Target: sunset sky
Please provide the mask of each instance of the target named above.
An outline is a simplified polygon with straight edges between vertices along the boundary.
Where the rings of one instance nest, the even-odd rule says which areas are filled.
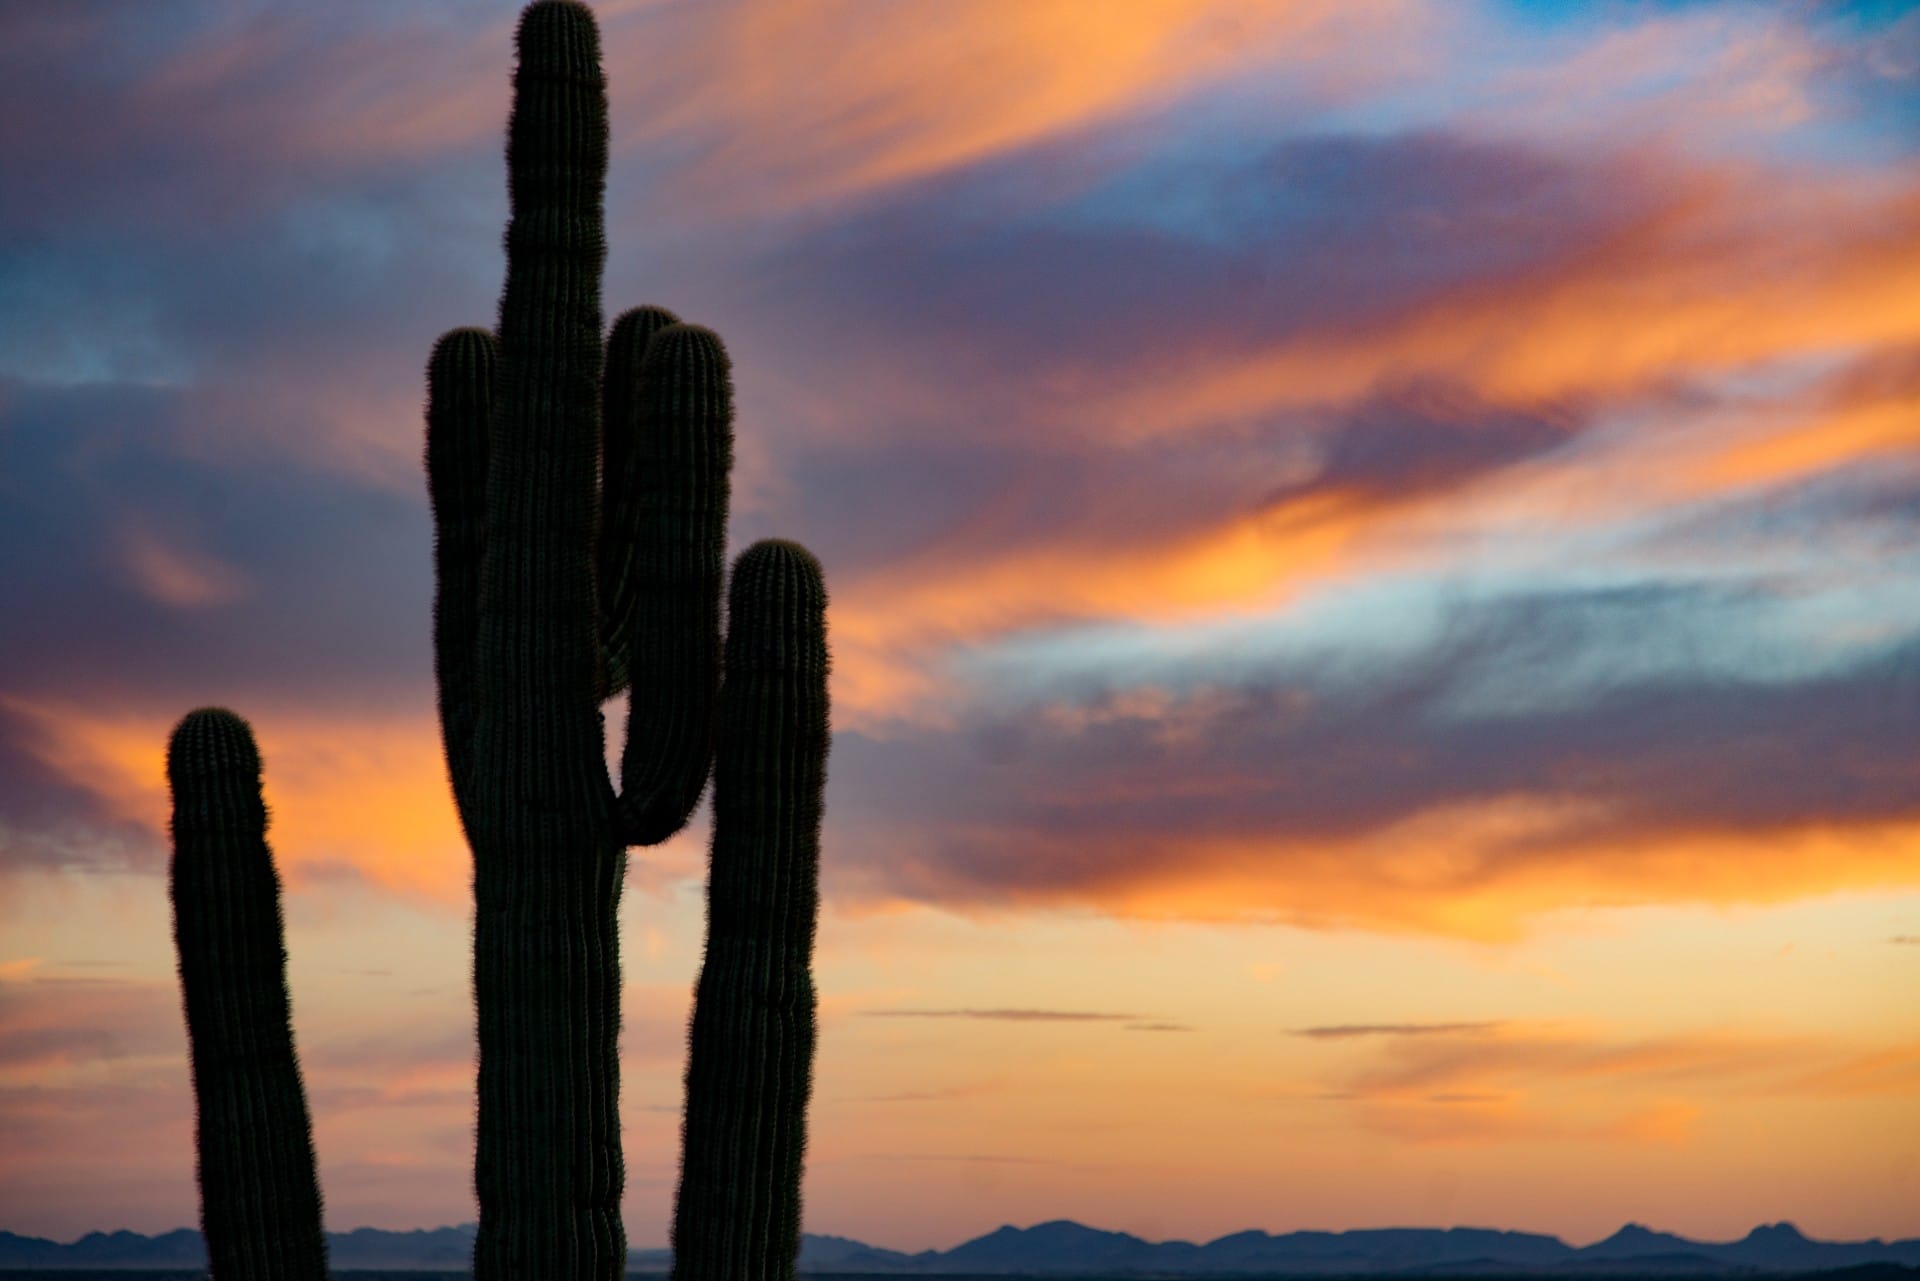
[[[607,308],[655,301],[726,336],[738,390],[733,546],[772,534],[805,541],[827,566],[835,665],[806,1228],[909,1250],[1060,1216],[1158,1239],[1263,1229],[1472,1224],[1599,1238],[1628,1220],[1713,1239],[1786,1218],[1818,1237],[1920,1237],[1920,4],[1830,0],[600,0],[612,109]],[[223,703],[257,726],[286,897],[290,975],[330,1226],[416,1227],[473,1219],[469,875],[441,764],[429,646],[431,536],[421,464],[424,360],[440,331],[492,320],[501,281],[502,155],[515,2],[66,1],[0,7],[0,1229],[51,1236],[196,1224],[191,1096],[166,893],[164,741],[182,712]],[[635,856],[624,905],[627,1216],[634,1245],[664,1245],[677,1166],[684,1029],[703,936],[705,808],[681,837]]]

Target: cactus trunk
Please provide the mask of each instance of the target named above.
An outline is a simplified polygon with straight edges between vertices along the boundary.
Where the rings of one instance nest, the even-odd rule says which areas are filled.
[[[624,872],[624,847],[614,836],[596,684],[599,642],[595,560],[600,433],[602,212],[608,131],[597,38],[591,17],[574,5],[540,4],[522,17],[508,150],[511,220],[507,233],[508,273],[500,309],[498,384],[488,439],[485,540],[474,674],[481,693],[471,747],[475,784],[467,817],[475,865],[475,988],[479,1044],[476,1279],[498,1281],[535,1275],[613,1281],[625,1274],[626,1250],[620,1203],[624,1180],[618,1117],[619,962],[615,915]]]
[[[674,1281],[793,1281],[800,1241],[800,1180],[815,1041],[815,991],[811,969],[818,901],[819,836],[828,729],[824,582],[814,558],[791,543],[762,542],[739,558],[732,581],[718,752],[706,955],[697,990],[687,1077],[683,1168],[674,1224]]]
[[[173,802],[170,889],[197,1108],[196,1134],[205,1242],[214,1281],[326,1281],[328,1273],[308,1109],[297,1065],[286,980],[279,882],[267,843],[260,759],[247,722],[223,709],[200,709],[183,718],[170,740],[167,767]]]

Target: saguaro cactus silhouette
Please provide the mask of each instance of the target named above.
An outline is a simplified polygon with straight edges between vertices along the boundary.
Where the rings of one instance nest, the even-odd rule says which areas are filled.
[[[730,363],[717,336],[654,307],[622,314],[602,348],[600,297],[607,111],[595,20],[577,0],[540,0],[522,13],[507,150],[511,215],[498,330],[455,329],[438,340],[428,365],[427,470],[436,530],[434,640],[442,733],[454,797],[475,861],[474,970],[479,1049],[476,1278],[615,1279],[625,1272],[618,1058],[620,974],[616,914],[628,846],[662,842],[686,824],[718,752],[708,946],[691,1033],[683,1179],[675,1217],[676,1273],[684,1281],[774,1281],[792,1276],[798,1244],[799,1182],[814,1041],[813,943],[827,734],[825,590],[818,562],[795,543],[756,543],[734,568],[723,685],[720,612],[732,423]],[[624,690],[630,711],[617,791],[607,776],[602,701]]]
[[[260,759],[248,723],[228,711],[208,708],[187,714],[168,743],[167,768],[173,799],[170,887],[197,1105],[198,1172],[203,1194],[203,1229],[213,1273],[224,1281],[327,1281],[327,1267],[309,1116],[292,1037],[278,876],[266,840],[267,813],[262,799]]]
[[[683,1166],[674,1226],[675,1274],[682,1281],[791,1281],[799,1245],[799,1187],[815,1036],[815,995],[810,966],[817,910],[818,837],[828,732],[824,592],[818,565],[796,544],[759,543],[738,560],[731,583],[725,681],[720,707],[707,951],[697,993],[688,1064]]]

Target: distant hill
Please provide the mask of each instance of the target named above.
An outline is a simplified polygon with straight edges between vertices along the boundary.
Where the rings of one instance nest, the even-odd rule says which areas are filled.
[[[891,1253],[867,1266],[842,1247],[830,1263],[803,1247],[801,1268],[816,1271],[1173,1277],[1194,1276],[1478,1275],[1671,1276],[1809,1272],[1876,1265],[1920,1268],[1920,1241],[1840,1243],[1811,1241],[1788,1223],[1758,1228],[1738,1242],[1709,1244],[1631,1224],[1598,1243],[1577,1248],[1549,1235],[1475,1228],[1358,1230],[1342,1232],[1239,1232],[1202,1244],[1180,1241],[1151,1243],[1126,1233],[1100,1231],[1067,1220],[1022,1229],[1006,1226],[947,1251],[905,1256]]]
[[[815,1274],[1094,1276],[1118,1278],[1386,1275],[1416,1277],[1708,1277],[1821,1272],[1839,1274],[1838,1281],[1920,1281],[1920,1239],[1842,1243],[1810,1240],[1790,1223],[1759,1226],[1738,1242],[1701,1242],[1631,1224],[1591,1246],[1573,1247],[1553,1236],[1478,1228],[1390,1229],[1274,1234],[1249,1230],[1201,1244],[1181,1241],[1155,1242],[1058,1219],[1023,1229],[1007,1225],[946,1251],[896,1252],[841,1237],[808,1234],[803,1240],[800,1269]],[[199,1232],[181,1229],[153,1237],[127,1232],[96,1232],[66,1244],[0,1231],[0,1270],[190,1269],[206,1264]],[[463,1272],[469,1264],[475,1229],[472,1224],[399,1233],[365,1228],[328,1235],[335,1270]],[[671,1263],[668,1250],[633,1250],[629,1266],[637,1273],[664,1273]]]

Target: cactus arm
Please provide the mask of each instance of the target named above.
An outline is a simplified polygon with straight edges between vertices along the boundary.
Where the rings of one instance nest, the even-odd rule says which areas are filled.
[[[640,395],[643,359],[652,335],[680,320],[674,313],[654,305],[629,309],[616,319],[608,335],[602,391],[603,439],[601,477],[602,522],[598,562],[602,646],[604,662],[601,696],[608,699],[626,691],[631,665],[634,615],[642,588],[637,575],[639,560],[633,553],[638,522],[642,519],[636,458],[644,431]]]
[[[730,591],[725,681],[720,700],[707,946],[691,1025],[681,1177],[673,1225],[674,1281],[793,1281],[799,1245],[801,1175],[815,1038],[815,993],[811,967],[818,903],[819,840],[828,740],[825,588],[817,561],[793,543],[761,542],[736,563]]]
[[[656,332],[647,348],[639,382],[639,432],[633,444],[634,480],[625,505],[633,514],[626,542],[629,580],[638,588],[633,602],[628,727],[623,751],[619,823],[624,843],[653,846],[682,828],[704,789],[714,750],[714,712],[720,678],[720,612],[732,445],[732,387],[728,356],[717,334],[700,327],[675,323]]]
[[[436,344],[428,366],[426,466],[435,532],[434,555],[435,590],[433,644],[440,720],[451,785],[462,823],[471,831],[471,814],[474,807],[472,752],[479,700],[475,668],[481,572],[486,540],[487,454],[497,350],[491,332],[465,327],[448,332]]]
[[[170,889],[196,1100],[196,1133],[203,1230],[215,1281],[327,1281],[327,1266],[309,1117],[291,1030],[279,883],[267,842],[259,756],[247,722],[224,709],[199,709],[182,719],[169,742],[167,768],[173,799]]]

